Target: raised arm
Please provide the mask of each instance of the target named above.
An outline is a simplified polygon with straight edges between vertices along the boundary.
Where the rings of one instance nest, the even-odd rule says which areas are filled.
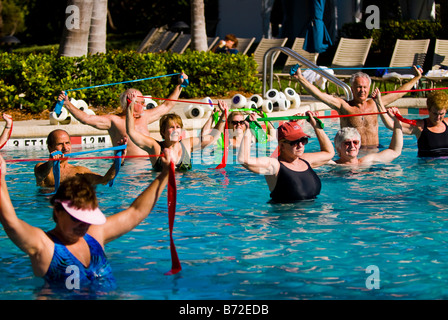
[[[381,97],[381,94],[378,88],[375,88],[372,94],[372,98],[376,104],[379,112],[381,112],[380,116],[385,127],[393,131],[395,127],[394,121],[395,122],[396,117],[391,117],[387,110],[383,101],[383,97]],[[413,135],[419,134],[418,131],[418,127],[411,125],[407,123],[401,123],[402,130],[402,134]],[[397,108],[394,112],[400,114]]]
[[[185,73],[181,73],[179,76],[177,85],[171,94],[167,98],[165,102],[155,108],[144,111],[147,115],[147,120],[148,124],[149,124],[158,120],[164,115],[171,111],[171,109],[175,106],[176,102],[171,100],[177,100],[182,92],[182,84],[189,78]]]
[[[388,162],[392,161],[397,158],[401,154],[403,145],[403,141],[402,124],[395,116],[398,112],[398,108],[389,108],[388,111],[389,116],[394,119],[394,125],[392,138],[390,143],[389,148],[377,153],[371,153],[361,158],[359,162],[363,164],[377,162]]]
[[[256,158],[251,156],[251,144],[253,137],[251,130],[246,130],[243,137],[239,150],[238,155],[238,162],[244,167],[250,171],[256,173],[265,175],[270,176],[276,175],[279,171],[280,165],[279,161],[275,158],[265,157]]]
[[[108,217],[105,224],[100,226],[91,226],[91,233],[102,239],[104,244],[109,242],[132,230],[146,218],[153,209],[161,195],[168,181],[171,156],[171,150],[165,148],[163,151],[164,156],[162,158],[163,171],[151,183],[133,202],[128,209]]]
[[[304,153],[302,157],[310,163],[311,167],[315,168],[328,163],[334,156],[335,152],[331,141],[323,129],[314,117],[316,114],[309,111],[305,114],[309,116],[309,122],[313,128],[315,132],[317,138],[320,145],[320,151],[311,153]]]
[[[3,115],[2,116],[6,123],[6,124],[0,137],[0,146],[2,146],[8,141],[12,128],[12,118],[10,115],[3,113]]]
[[[300,84],[304,87],[306,91],[310,93],[312,96],[326,104],[331,108],[335,110],[339,110],[342,108],[343,100],[339,98],[325,93],[321,91],[317,87],[312,84],[305,78],[301,72],[300,68],[298,68],[296,72],[293,76],[293,77],[297,79]]]
[[[202,149],[214,143],[219,138],[221,133],[225,130],[225,124],[227,120],[226,117],[226,112],[228,112],[229,108],[226,102],[222,100],[218,100],[218,107],[221,112],[220,116],[214,128],[210,130],[213,114],[212,114],[210,118],[204,125],[201,131],[201,139],[193,138],[193,142],[192,144],[193,148],[200,146],[201,150]]]
[[[6,162],[0,154],[1,175],[0,182],[1,186],[0,203],[0,221],[6,233],[15,245],[31,257],[35,256],[44,248],[45,233],[40,229],[32,226],[17,217],[16,213],[10,198],[5,177],[6,173]]]
[[[422,76],[423,69],[419,68],[415,67],[417,66],[413,66],[413,70],[415,71],[416,75],[414,78],[407,82],[402,86],[395,90],[396,91],[404,91],[412,89],[413,86],[419,81]],[[383,96],[382,99],[384,106],[386,106],[397,100],[405,95],[408,92],[397,92],[395,93],[390,93]]]
[[[62,91],[58,98],[59,101],[64,101],[64,105],[67,110],[79,121],[84,124],[88,125],[100,130],[110,130],[112,123],[109,117],[107,116],[94,115],[90,115],[79,109],[71,103],[67,95]]]
[[[132,101],[126,110],[126,128],[127,134],[133,143],[143,150],[147,152],[151,155],[160,154],[161,149],[159,145],[156,140],[141,133],[135,128],[134,107],[136,96],[135,92],[130,94],[129,99]]]

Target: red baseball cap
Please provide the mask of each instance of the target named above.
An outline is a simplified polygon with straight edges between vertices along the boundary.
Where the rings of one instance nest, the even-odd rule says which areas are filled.
[[[284,122],[281,126],[278,127],[277,132],[278,141],[285,139],[289,141],[293,141],[303,138],[301,137],[306,137],[310,138],[310,136],[306,134],[303,130],[298,124],[298,123],[294,121]]]

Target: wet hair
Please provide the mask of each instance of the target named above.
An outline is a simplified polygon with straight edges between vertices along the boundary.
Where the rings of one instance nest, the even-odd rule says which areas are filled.
[[[67,201],[71,202],[71,206],[80,209],[93,209],[98,207],[98,200],[97,200],[95,187],[86,178],[81,175],[77,175],[67,179],[62,182],[54,195],[51,197],[50,202],[54,207],[54,209],[59,211],[64,210],[62,206],[58,201]],[[53,214],[53,219],[56,221],[54,213]]]
[[[357,78],[364,78],[368,79],[369,83],[369,88],[371,84],[371,79],[369,75],[363,72],[357,72],[353,74],[350,79],[350,86],[352,86],[354,82]]]
[[[164,135],[165,132],[171,122],[177,123],[182,128],[183,128],[183,124],[182,119],[179,115],[173,113],[169,113],[162,116],[159,121],[160,133],[163,138],[165,138]]]
[[[232,48],[236,48],[238,44],[238,40],[236,36],[233,34],[227,34],[225,37],[226,42],[228,40],[229,40],[234,42]]]
[[[67,134],[70,138],[70,136],[67,131],[66,131],[62,129],[55,129],[48,134],[47,139],[47,146],[50,147],[55,145],[56,141],[56,137],[57,133],[63,132]]]
[[[338,131],[334,139],[334,144],[336,149],[340,147],[341,143],[348,139],[352,139],[359,140],[361,144],[361,137],[357,129],[352,127],[344,127]]]
[[[437,110],[437,111],[446,110],[448,109],[448,94],[442,91],[438,91],[428,94],[427,99],[427,109],[429,110],[433,108]]]

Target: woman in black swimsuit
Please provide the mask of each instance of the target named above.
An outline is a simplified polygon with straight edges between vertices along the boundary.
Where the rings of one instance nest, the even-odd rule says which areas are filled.
[[[448,106],[448,94],[442,91],[437,91],[428,94],[427,100],[428,118],[422,119],[414,120],[412,124],[408,123],[402,123],[402,128],[403,134],[414,135],[417,137],[418,151],[418,157],[435,157],[448,156],[448,128],[447,121],[445,117]],[[387,114],[382,114],[381,117],[386,127],[393,130],[393,119]],[[385,111],[384,107],[378,106],[379,111]]]
[[[325,164],[333,157],[335,153],[331,141],[320,126],[312,116],[316,115],[308,111],[307,114],[310,118],[309,122],[313,127],[320,145],[322,151],[310,153],[304,153],[309,136],[305,133],[297,122],[290,121],[283,124],[277,130],[277,135],[279,146],[279,154],[278,158],[272,157],[267,157],[255,158],[250,156],[250,148],[251,134],[250,130],[246,130],[239,152],[238,159],[241,164],[250,171],[264,175],[271,193],[272,202],[283,203],[314,199],[320,193],[321,187],[320,179],[312,169]]]
[[[133,143],[151,155],[160,155],[165,147],[172,150],[171,157],[178,170],[191,170],[191,152],[196,149],[200,148],[202,149],[213,144],[223,131],[225,126],[225,110],[229,108],[224,101],[218,100],[218,106],[221,110],[221,117],[214,129],[200,137],[196,137],[182,138],[182,131],[183,125],[181,117],[176,114],[167,114],[162,117],[159,124],[160,128],[160,133],[164,141],[158,141],[153,138],[140,133],[135,127],[135,121],[133,116],[134,108],[135,94],[131,94],[129,98],[132,102],[127,109],[126,124],[127,133]],[[155,171],[160,169],[159,157],[149,157]]]

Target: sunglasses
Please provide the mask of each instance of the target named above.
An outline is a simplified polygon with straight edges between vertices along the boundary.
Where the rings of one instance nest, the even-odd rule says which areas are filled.
[[[237,121],[233,120],[232,123],[234,126],[235,126],[239,124],[243,125],[244,123],[245,125],[245,120]]]
[[[308,144],[308,139],[307,137],[303,137],[299,139],[298,140],[292,141],[285,140],[285,142],[292,146],[295,146],[300,144],[301,142],[304,145]]]
[[[355,146],[358,146],[360,142],[359,140],[351,140],[347,141],[344,141],[344,145],[347,147],[351,146],[352,142]]]

